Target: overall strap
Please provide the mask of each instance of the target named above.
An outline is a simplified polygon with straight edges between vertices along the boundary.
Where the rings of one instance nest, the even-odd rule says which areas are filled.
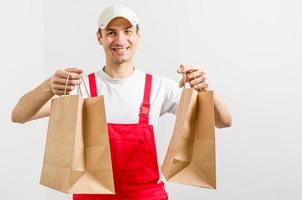
[[[143,102],[141,103],[139,117],[139,123],[147,124],[149,123],[149,119],[150,103],[151,88],[152,84],[152,75],[148,74],[146,74],[145,80],[145,84],[144,93]]]
[[[145,81],[144,93],[143,102],[141,103],[139,115],[139,123],[148,124],[149,122],[149,116],[150,104],[150,100],[152,81],[152,75],[148,74],[146,74]],[[89,82],[89,86],[91,97],[95,97],[98,96],[97,91],[96,81],[95,77],[95,73],[93,73],[88,75]]]
[[[90,92],[91,97],[95,97],[98,96],[97,91],[96,81],[95,77],[95,73],[92,73],[88,75],[89,82],[89,86]]]

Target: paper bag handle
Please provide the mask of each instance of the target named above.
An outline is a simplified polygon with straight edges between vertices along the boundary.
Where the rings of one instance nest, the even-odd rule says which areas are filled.
[[[186,74],[185,76],[186,73],[187,72],[183,73],[182,74],[184,80],[184,84],[183,89],[185,89],[187,80],[186,79]],[[205,90],[201,89],[200,85],[199,84],[199,91],[197,92],[201,92]],[[193,72],[194,79],[195,81],[196,77],[194,73]],[[193,71],[189,72],[189,73],[193,73],[192,72]]]
[[[81,74],[80,77],[84,85],[85,90],[88,97],[91,98],[90,94],[89,94],[87,86],[85,81],[83,77],[82,76]],[[82,91],[80,85],[77,85],[77,91],[79,96],[79,92],[82,97],[83,97]]]
[[[66,96],[66,93],[69,79],[70,75],[70,72],[67,72],[67,78],[65,84],[64,92],[63,96]],[[80,77],[84,85],[85,90],[88,97],[91,98],[91,97],[88,91],[86,83],[81,74]],[[83,98],[83,95],[81,89],[79,85],[77,85],[78,91],[77,89],[78,96],[79,94],[79,90],[81,95]]]
[[[70,72],[67,72],[67,78],[65,84],[64,92],[63,96],[66,96],[67,87],[70,75]]]

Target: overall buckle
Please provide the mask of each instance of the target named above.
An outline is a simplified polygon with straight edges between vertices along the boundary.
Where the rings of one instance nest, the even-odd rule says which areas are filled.
[[[148,103],[142,103],[140,107],[140,113],[143,114],[148,115],[150,110],[150,104]]]

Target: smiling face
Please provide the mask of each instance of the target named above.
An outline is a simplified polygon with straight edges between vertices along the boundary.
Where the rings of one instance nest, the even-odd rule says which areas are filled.
[[[97,33],[97,38],[99,42],[103,47],[106,55],[106,63],[111,63],[116,65],[120,65],[124,63],[132,62],[133,57],[135,53],[140,36],[139,31],[136,27],[133,27],[129,21],[121,17],[117,17],[110,22],[105,29]]]

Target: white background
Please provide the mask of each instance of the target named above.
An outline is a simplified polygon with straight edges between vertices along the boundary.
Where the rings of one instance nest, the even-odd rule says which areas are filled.
[[[221,200],[288,199],[297,200],[302,198],[301,186],[302,174],[302,141],[301,120],[302,84],[300,78],[302,71],[301,51],[302,41],[302,3],[298,0],[231,0],[227,1],[219,0],[180,1],[172,0],[133,1],[69,0],[0,0],[0,48],[1,90],[0,178],[1,199],[29,199],[36,200],[71,199],[71,197],[39,185],[47,125],[47,118],[22,125],[10,123],[10,116],[12,109],[22,95],[53,74],[56,69],[74,66],[82,67],[87,73],[98,70],[104,63],[104,53],[97,43],[95,35],[98,15],[103,8],[116,3],[121,3],[135,10],[139,18],[142,35],[140,46],[136,58],[136,66],[142,70],[166,76],[176,80],[180,78],[176,73],[176,68],[181,64],[203,64],[208,73],[210,82],[227,103],[233,115],[233,126],[228,129],[218,129],[216,134],[217,180],[218,190],[212,190],[167,183],[167,189],[171,200],[194,199]],[[160,161],[163,157],[174,123],[174,116],[166,116],[161,119],[159,129],[162,136],[158,142],[158,150]]]

